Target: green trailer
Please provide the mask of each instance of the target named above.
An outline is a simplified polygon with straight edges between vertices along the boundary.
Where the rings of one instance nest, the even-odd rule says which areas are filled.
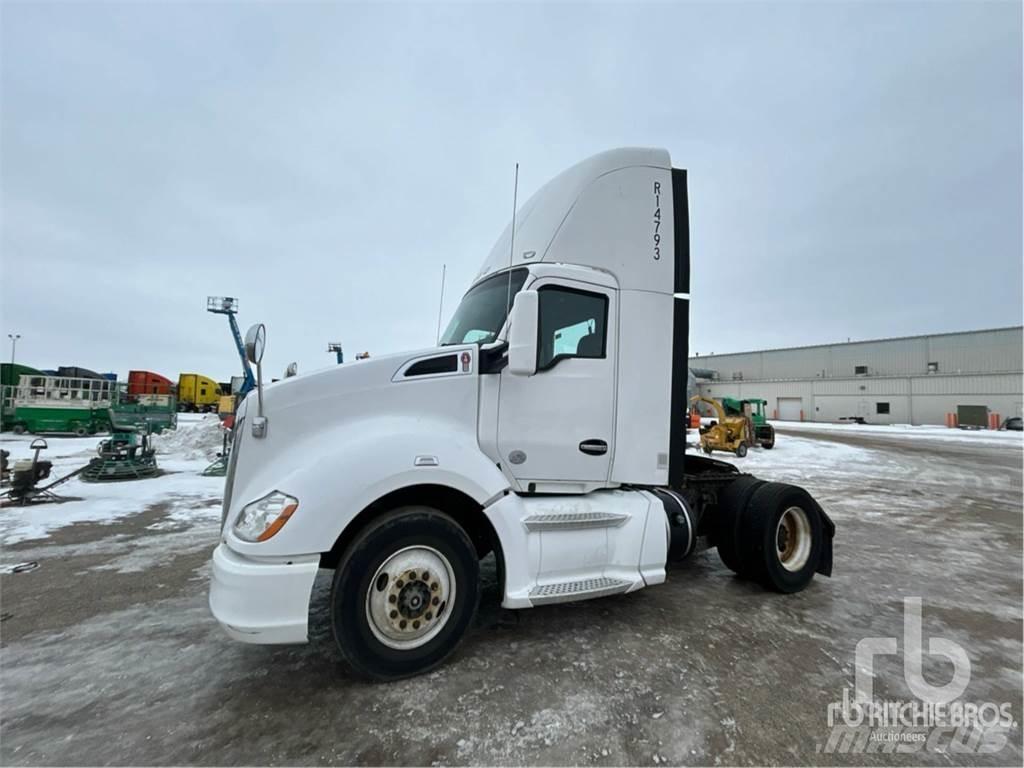
[[[117,399],[117,383],[106,379],[89,379],[39,375],[22,375],[14,394],[13,405],[12,430],[16,433],[69,433],[82,436],[110,430],[111,424],[109,410]]]

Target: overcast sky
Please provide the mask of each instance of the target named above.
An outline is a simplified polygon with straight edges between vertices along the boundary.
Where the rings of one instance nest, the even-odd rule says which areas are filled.
[[[707,353],[1020,324],[1022,317],[1022,22],[1019,2],[794,4],[370,6],[273,3],[34,4],[2,7],[2,157],[2,359],[9,359],[6,333],[19,332],[18,360],[39,367],[78,365],[98,370],[199,371],[223,380],[239,371],[225,319],[205,312],[206,295],[240,296],[240,323],[267,322],[270,374],[296,359],[301,371],[329,364],[326,342],[341,340],[348,355],[424,347],[435,342],[442,263],[447,263],[445,323],[510,216],[514,162],[520,162],[520,201],[561,169],[615,145],[663,146],[690,175],[692,274],[691,351]]]

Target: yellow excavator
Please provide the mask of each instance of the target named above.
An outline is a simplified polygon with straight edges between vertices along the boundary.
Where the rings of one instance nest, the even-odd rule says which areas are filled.
[[[708,455],[717,450],[734,453],[739,458],[746,456],[748,448],[754,444],[754,429],[751,419],[744,415],[728,416],[721,403],[711,398],[695,395],[690,399],[691,413],[698,403],[705,403],[713,409],[717,419],[707,426],[699,428],[701,449]]]

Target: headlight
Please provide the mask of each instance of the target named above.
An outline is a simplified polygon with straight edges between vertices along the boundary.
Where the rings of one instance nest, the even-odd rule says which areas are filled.
[[[297,499],[281,492],[275,491],[243,507],[234,525],[234,534],[244,541],[257,542],[268,540],[278,532],[297,509],[298,503]]]

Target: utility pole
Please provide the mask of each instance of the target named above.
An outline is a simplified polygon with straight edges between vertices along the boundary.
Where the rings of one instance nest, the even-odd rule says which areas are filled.
[[[327,350],[328,353],[333,353],[336,355],[337,363],[342,364],[344,360],[342,346],[341,342],[329,342]]]

